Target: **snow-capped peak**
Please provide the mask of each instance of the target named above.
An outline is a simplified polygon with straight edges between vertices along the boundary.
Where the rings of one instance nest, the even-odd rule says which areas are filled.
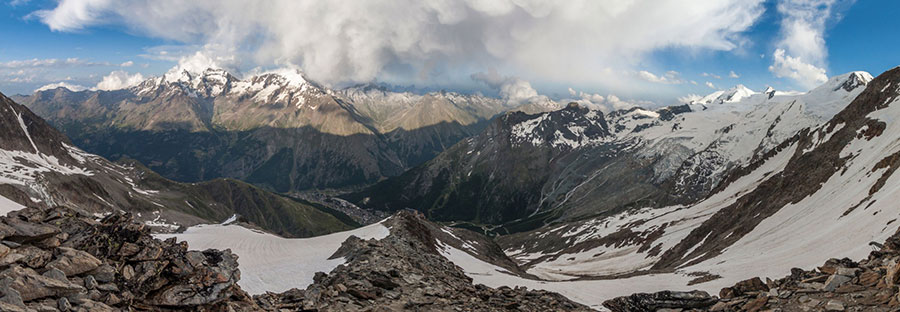
[[[814,90],[822,89],[822,91],[836,91],[843,90],[847,92],[852,92],[856,87],[865,86],[873,79],[873,76],[867,72],[861,71],[856,71],[835,76],[829,79],[829,81]]]
[[[699,104],[704,105],[717,104],[734,103],[758,93],[741,84],[740,84],[727,90],[717,91],[699,99],[693,100],[685,104]]]
[[[183,92],[193,97],[213,97],[226,93],[233,82],[238,81],[235,77],[225,70],[220,68],[208,68],[199,71],[178,66],[174,68],[161,77],[152,77],[132,88],[138,96],[146,96],[158,92]]]

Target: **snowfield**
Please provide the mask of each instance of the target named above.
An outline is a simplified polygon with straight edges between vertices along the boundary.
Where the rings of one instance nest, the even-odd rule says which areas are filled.
[[[231,224],[200,225],[188,228],[184,233],[154,235],[160,239],[175,237],[180,241],[187,241],[191,250],[220,249],[229,249],[237,255],[241,278],[238,284],[251,295],[262,294],[266,292],[280,293],[295,288],[304,289],[313,282],[313,277],[316,272],[329,272],[346,261],[342,258],[329,259],[347,238],[354,236],[364,239],[382,239],[389,234],[389,229],[380,222],[349,231],[335,233],[317,237],[298,239],[289,239]]]

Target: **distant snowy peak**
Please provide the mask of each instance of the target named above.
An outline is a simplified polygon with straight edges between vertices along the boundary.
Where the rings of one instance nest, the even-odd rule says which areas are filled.
[[[236,82],[234,86],[230,91],[228,95],[243,97],[251,97],[256,103],[284,103],[296,106],[298,108],[303,106],[309,98],[315,98],[326,96],[332,92],[311,82],[297,69],[280,69],[252,76]]]
[[[717,91],[699,99],[693,100],[685,104],[698,105],[712,105],[738,102],[757,93],[743,85],[741,84],[727,90]]]
[[[570,103],[563,109],[535,115],[526,115],[531,118],[519,121],[512,125],[510,138],[513,144],[530,144],[534,146],[550,145],[554,148],[562,148],[573,149],[588,145],[605,142],[613,138],[602,112],[598,110],[591,110],[574,103]]]
[[[134,93],[139,96],[161,96],[179,94],[185,94],[192,97],[214,97],[226,93],[234,82],[239,81],[236,77],[223,69],[207,68],[206,70],[200,71],[192,71],[185,69],[177,70],[173,69],[164,75],[159,77],[153,77],[131,88]]]
[[[300,94],[320,96],[328,93],[325,89],[318,86],[306,79],[300,70],[292,68],[287,68],[270,71],[240,79],[223,69],[209,68],[202,71],[193,71],[185,69],[174,69],[162,76],[149,79],[131,89],[137,96],[163,96],[179,94],[202,98],[210,98],[222,96],[230,96],[249,97],[257,102],[268,103],[280,102],[293,104],[299,106],[305,102],[305,97]]]
[[[830,90],[835,92],[842,90],[846,92],[851,92],[855,90],[859,87],[864,87],[875,78],[867,72],[861,71],[856,71],[832,77],[829,81],[814,90]]]

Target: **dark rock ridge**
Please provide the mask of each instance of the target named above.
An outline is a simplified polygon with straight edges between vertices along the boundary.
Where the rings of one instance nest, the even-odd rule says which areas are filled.
[[[637,294],[611,299],[602,304],[613,312],[627,312],[650,311],[664,308],[685,311],[897,311],[900,307],[900,231],[882,243],[870,243],[876,250],[871,252],[867,258],[859,261],[848,259],[830,259],[821,266],[811,270],[797,268],[791,269],[791,275],[777,280],[766,278],[765,282],[758,277],[739,282],[730,287],[723,288],[717,297],[701,291],[685,292],[675,292],[667,291],[650,294]]]
[[[268,294],[255,297],[260,306],[267,309],[334,311],[397,311],[401,310],[434,311],[590,311],[588,307],[573,302],[555,293],[539,290],[528,290],[523,287],[512,288],[502,287],[495,289],[481,285],[473,285],[472,280],[458,267],[437,252],[442,243],[432,232],[434,225],[424,220],[422,215],[406,211],[393,216],[386,224],[391,230],[391,234],[384,239],[367,241],[352,237],[346,241],[334,256],[344,257],[348,261],[328,274],[318,274],[313,284],[303,290],[293,290],[280,294]]]

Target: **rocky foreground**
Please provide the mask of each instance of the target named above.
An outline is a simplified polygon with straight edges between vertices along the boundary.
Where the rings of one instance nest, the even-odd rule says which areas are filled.
[[[403,310],[426,311],[591,311],[588,307],[573,302],[558,294],[540,290],[528,290],[523,287],[512,288],[502,287],[495,289],[481,285],[472,285],[472,279],[464,274],[463,270],[439,254],[440,243],[433,228],[419,213],[404,211],[389,219],[385,225],[391,229],[391,235],[381,240],[363,240],[353,237],[347,240],[334,256],[346,257],[347,263],[326,274],[318,274],[313,284],[305,290],[294,290],[281,294],[269,294],[255,297],[261,308],[268,310],[286,309],[290,311],[302,310],[323,311],[394,311]]]
[[[174,239],[163,241],[153,239],[147,228],[122,215],[111,215],[101,219],[73,209],[59,207],[52,209],[25,208],[0,218],[0,294],[0,311],[110,311],[131,310],[162,311],[187,309],[199,311],[252,310],[255,306],[251,298],[236,284],[240,277],[237,267],[237,257],[226,250],[188,251],[185,243],[176,243]]]
[[[392,233],[386,239],[365,241],[352,237],[345,242],[334,257],[344,257],[348,261],[328,274],[320,273],[307,289],[251,297],[237,285],[240,275],[236,256],[227,250],[189,251],[186,242],[178,243],[173,239],[162,241],[153,238],[145,225],[134,223],[128,214],[97,217],[75,209],[59,207],[51,209],[25,208],[0,219],[0,311],[299,311],[386,311],[405,310],[428,311],[496,311],[513,309],[523,311],[583,311],[589,309],[554,293],[516,288],[492,288],[473,284],[461,269],[439,254],[437,241],[421,216],[411,213],[400,213],[387,221]]]
[[[900,309],[900,232],[885,240],[885,244],[871,243],[876,250],[871,252],[868,258],[858,262],[848,259],[830,259],[821,266],[809,271],[797,268],[791,269],[791,275],[777,280],[754,278],[739,282],[731,287],[723,288],[716,298],[703,291],[683,292],[664,291],[650,294],[643,293],[612,299],[603,303],[605,307],[615,312],[650,311],[664,310],[677,311],[896,311]]]

